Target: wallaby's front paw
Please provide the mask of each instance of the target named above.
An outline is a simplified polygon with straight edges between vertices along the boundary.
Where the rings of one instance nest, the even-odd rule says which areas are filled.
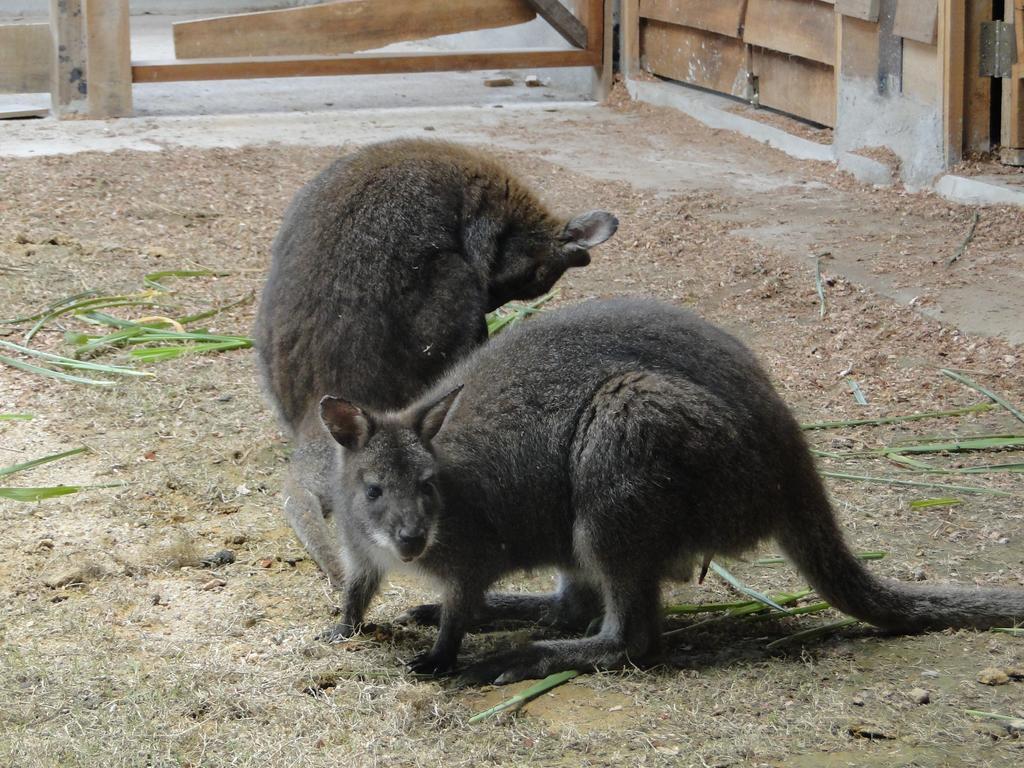
[[[317,635],[317,640],[329,643],[337,643],[351,638],[361,630],[360,626],[343,621],[331,627],[324,630]]]
[[[439,604],[422,604],[409,609],[402,614],[395,620],[397,624],[403,625],[439,626],[440,620],[441,608]]]
[[[441,675],[450,672],[454,666],[455,659],[446,654],[435,654],[432,650],[418,655],[406,663],[406,667],[414,674],[433,675]]]

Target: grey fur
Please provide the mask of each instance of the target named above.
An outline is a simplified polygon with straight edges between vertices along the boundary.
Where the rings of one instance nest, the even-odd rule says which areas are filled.
[[[344,559],[327,519],[331,512],[334,445],[323,433],[317,405],[325,393],[343,392],[367,407],[389,410],[409,402],[446,369],[486,339],[485,313],[512,299],[529,299],[547,292],[568,267],[589,264],[588,248],[612,236],[618,223],[613,215],[596,210],[567,221],[553,216],[528,189],[495,162],[467,148],[439,141],[399,140],[369,146],[333,163],[295,195],[273,245],[273,259],[258,313],[254,338],[264,390],[296,444],[284,486],[286,516],[302,542],[336,587],[343,583]]]
[[[888,630],[907,632],[944,627],[981,627],[1024,619],[1024,590],[908,585],[875,577],[848,550],[798,424],[751,353],[739,341],[688,312],[654,301],[593,301],[536,318],[476,351],[413,405],[398,413],[362,414],[372,426],[362,448],[346,453],[339,489],[350,513],[345,524],[363,552],[368,584],[399,560],[394,531],[411,524],[426,537],[426,545],[410,564],[436,580],[442,589],[441,605],[413,608],[410,618],[441,626],[434,648],[411,662],[414,670],[439,672],[453,668],[463,633],[473,624],[506,616],[583,627],[590,615],[603,615],[600,631],[590,638],[537,642],[483,661],[470,672],[475,678],[508,682],[560,670],[611,667],[648,658],[658,650],[660,631],[659,584],[712,555],[737,555],[774,536],[812,585],[839,610]],[[512,570],[554,565],[562,576],[559,592],[542,596],[486,595],[487,587]],[[431,441],[417,432],[425,414],[445,422]],[[368,483],[379,485],[384,493],[374,501],[364,495]]]

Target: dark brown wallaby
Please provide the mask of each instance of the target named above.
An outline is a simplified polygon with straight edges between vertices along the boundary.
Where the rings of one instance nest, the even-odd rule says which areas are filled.
[[[344,455],[338,491],[355,577],[362,589],[346,607],[345,622],[357,625],[384,569],[403,564],[429,576],[442,588],[441,605],[414,608],[409,617],[441,626],[433,648],[410,663],[414,671],[439,672],[452,669],[466,627],[506,617],[583,627],[595,615],[603,617],[599,633],[587,638],[537,642],[483,661],[470,671],[471,677],[503,683],[562,670],[612,667],[643,660],[658,651],[660,628],[659,584],[713,555],[737,555],[773,536],[816,590],[837,609],[888,630],[906,632],[945,627],[981,627],[1024,619],[1024,590],[910,585],[874,577],[847,547],[799,426],[752,354],[738,340],[686,311],[651,301],[596,300],[533,319],[476,350],[405,411],[383,413],[328,396],[321,405],[322,419]],[[512,570],[545,566],[559,568],[561,588],[551,595],[486,594],[487,587]]]
[[[399,140],[369,146],[336,161],[298,192],[288,209],[273,246],[271,267],[259,308],[255,334],[258,364],[266,393],[296,444],[284,485],[285,513],[301,541],[336,588],[343,584],[343,558],[329,523],[336,450],[319,423],[318,404],[325,392],[345,392],[370,408],[388,409],[407,404],[446,369],[487,338],[485,314],[509,300],[534,298],[548,291],[567,268],[589,264],[588,249],[612,236],[618,224],[613,215],[595,210],[566,221],[551,214],[530,190],[494,161],[473,150],[439,141]]]

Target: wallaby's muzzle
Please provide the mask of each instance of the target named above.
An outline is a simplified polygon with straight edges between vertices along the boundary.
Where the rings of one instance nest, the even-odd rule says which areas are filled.
[[[419,556],[426,549],[427,537],[427,531],[422,526],[404,526],[395,533],[393,539],[398,555],[402,561],[408,562]]]

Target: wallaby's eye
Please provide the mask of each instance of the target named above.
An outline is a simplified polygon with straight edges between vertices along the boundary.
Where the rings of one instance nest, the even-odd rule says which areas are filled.
[[[429,496],[434,494],[436,490],[436,486],[433,477],[420,480],[420,494]]]
[[[365,490],[366,498],[372,501],[381,497],[383,493],[383,489],[379,485],[373,484],[368,484]]]

